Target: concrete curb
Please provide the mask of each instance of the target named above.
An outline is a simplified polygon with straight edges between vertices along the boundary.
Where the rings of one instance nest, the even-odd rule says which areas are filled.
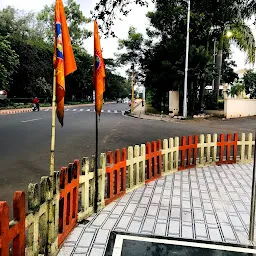
[[[25,108],[21,109],[12,109],[0,110],[0,115],[4,115],[15,114],[21,113],[32,112],[32,109],[30,108]],[[66,108],[72,108],[79,107],[90,106],[94,106],[93,102],[92,104],[84,104],[72,105],[68,105],[64,107]],[[39,108],[43,110],[46,109],[52,109],[52,107],[50,106],[48,107],[41,107]],[[108,103],[104,103],[107,104],[112,104],[116,102],[106,102]]]

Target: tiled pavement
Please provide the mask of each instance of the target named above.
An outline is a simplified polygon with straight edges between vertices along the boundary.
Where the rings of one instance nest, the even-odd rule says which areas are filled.
[[[89,223],[85,225],[78,225],[73,231],[65,242],[58,255],[82,255],[99,256],[104,255],[110,231],[113,230],[135,233],[177,237],[245,244],[249,244],[248,238],[252,172],[253,166],[250,164],[243,165],[236,164],[232,165],[213,166],[182,171],[161,178],[135,190],[107,206],[98,214],[91,218]]]

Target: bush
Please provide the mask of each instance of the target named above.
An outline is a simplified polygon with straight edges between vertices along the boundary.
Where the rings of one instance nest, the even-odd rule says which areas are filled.
[[[0,107],[2,107],[13,106],[14,105],[13,102],[9,101],[11,100],[7,98],[8,99],[0,100]]]
[[[212,92],[208,92],[210,93],[206,93],[204,99],[204,109],[211,110],[220,110],[224,109],[224,102],[223,100],[219,100],[217,104],[216,103],[215,97]]]

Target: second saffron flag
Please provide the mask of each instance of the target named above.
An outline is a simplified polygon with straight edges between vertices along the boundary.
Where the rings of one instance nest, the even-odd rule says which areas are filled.
[[[64,8],[62,0],[56,0],[55,15],[55,33],[54,56],[54,67],[56,71],[56,87],[56,96],[57,108],[56,110],[58,119],[63,127],[64,111],[65,84],[65,77],[76,70],[77,68],[73,52],[68,29],[66,19]]]
[[[103,99],[103,93],[105,90],[105,79],[106,75],[105,74],[105,70],[104,61],[102,55],[102,51],[100,43],[100,39],[98,31],[98,25],[96,21],[94,21],[94,72],[93,77],[95,89],[95,110],[99,116],[100,114],[102,109]]]

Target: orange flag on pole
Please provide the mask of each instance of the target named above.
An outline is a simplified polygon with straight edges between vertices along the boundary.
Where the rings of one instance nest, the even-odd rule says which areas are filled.
[[[56,96],[57,108],[56,110],[58,119],[63,127],[64,111],[65,84],[65,77],[76,70],[77,68],[73,52],[68,29],[66,19],[64,8],[62,0],[56,0],[55,15],[55,32],[54,55],[54,67],[56,71],[56,87]]]
[[[98,25],[96,21],[94,21],[94,72],[93,76],[94,76],[95,96],[95,110],[99,116],[101,113],[103,102],[103,93],[105,90],[105,79],[106,75],[105,74],[105,70],[104,61],[102,55],[102,51],[100,43],[100,39],[98,31]]]

